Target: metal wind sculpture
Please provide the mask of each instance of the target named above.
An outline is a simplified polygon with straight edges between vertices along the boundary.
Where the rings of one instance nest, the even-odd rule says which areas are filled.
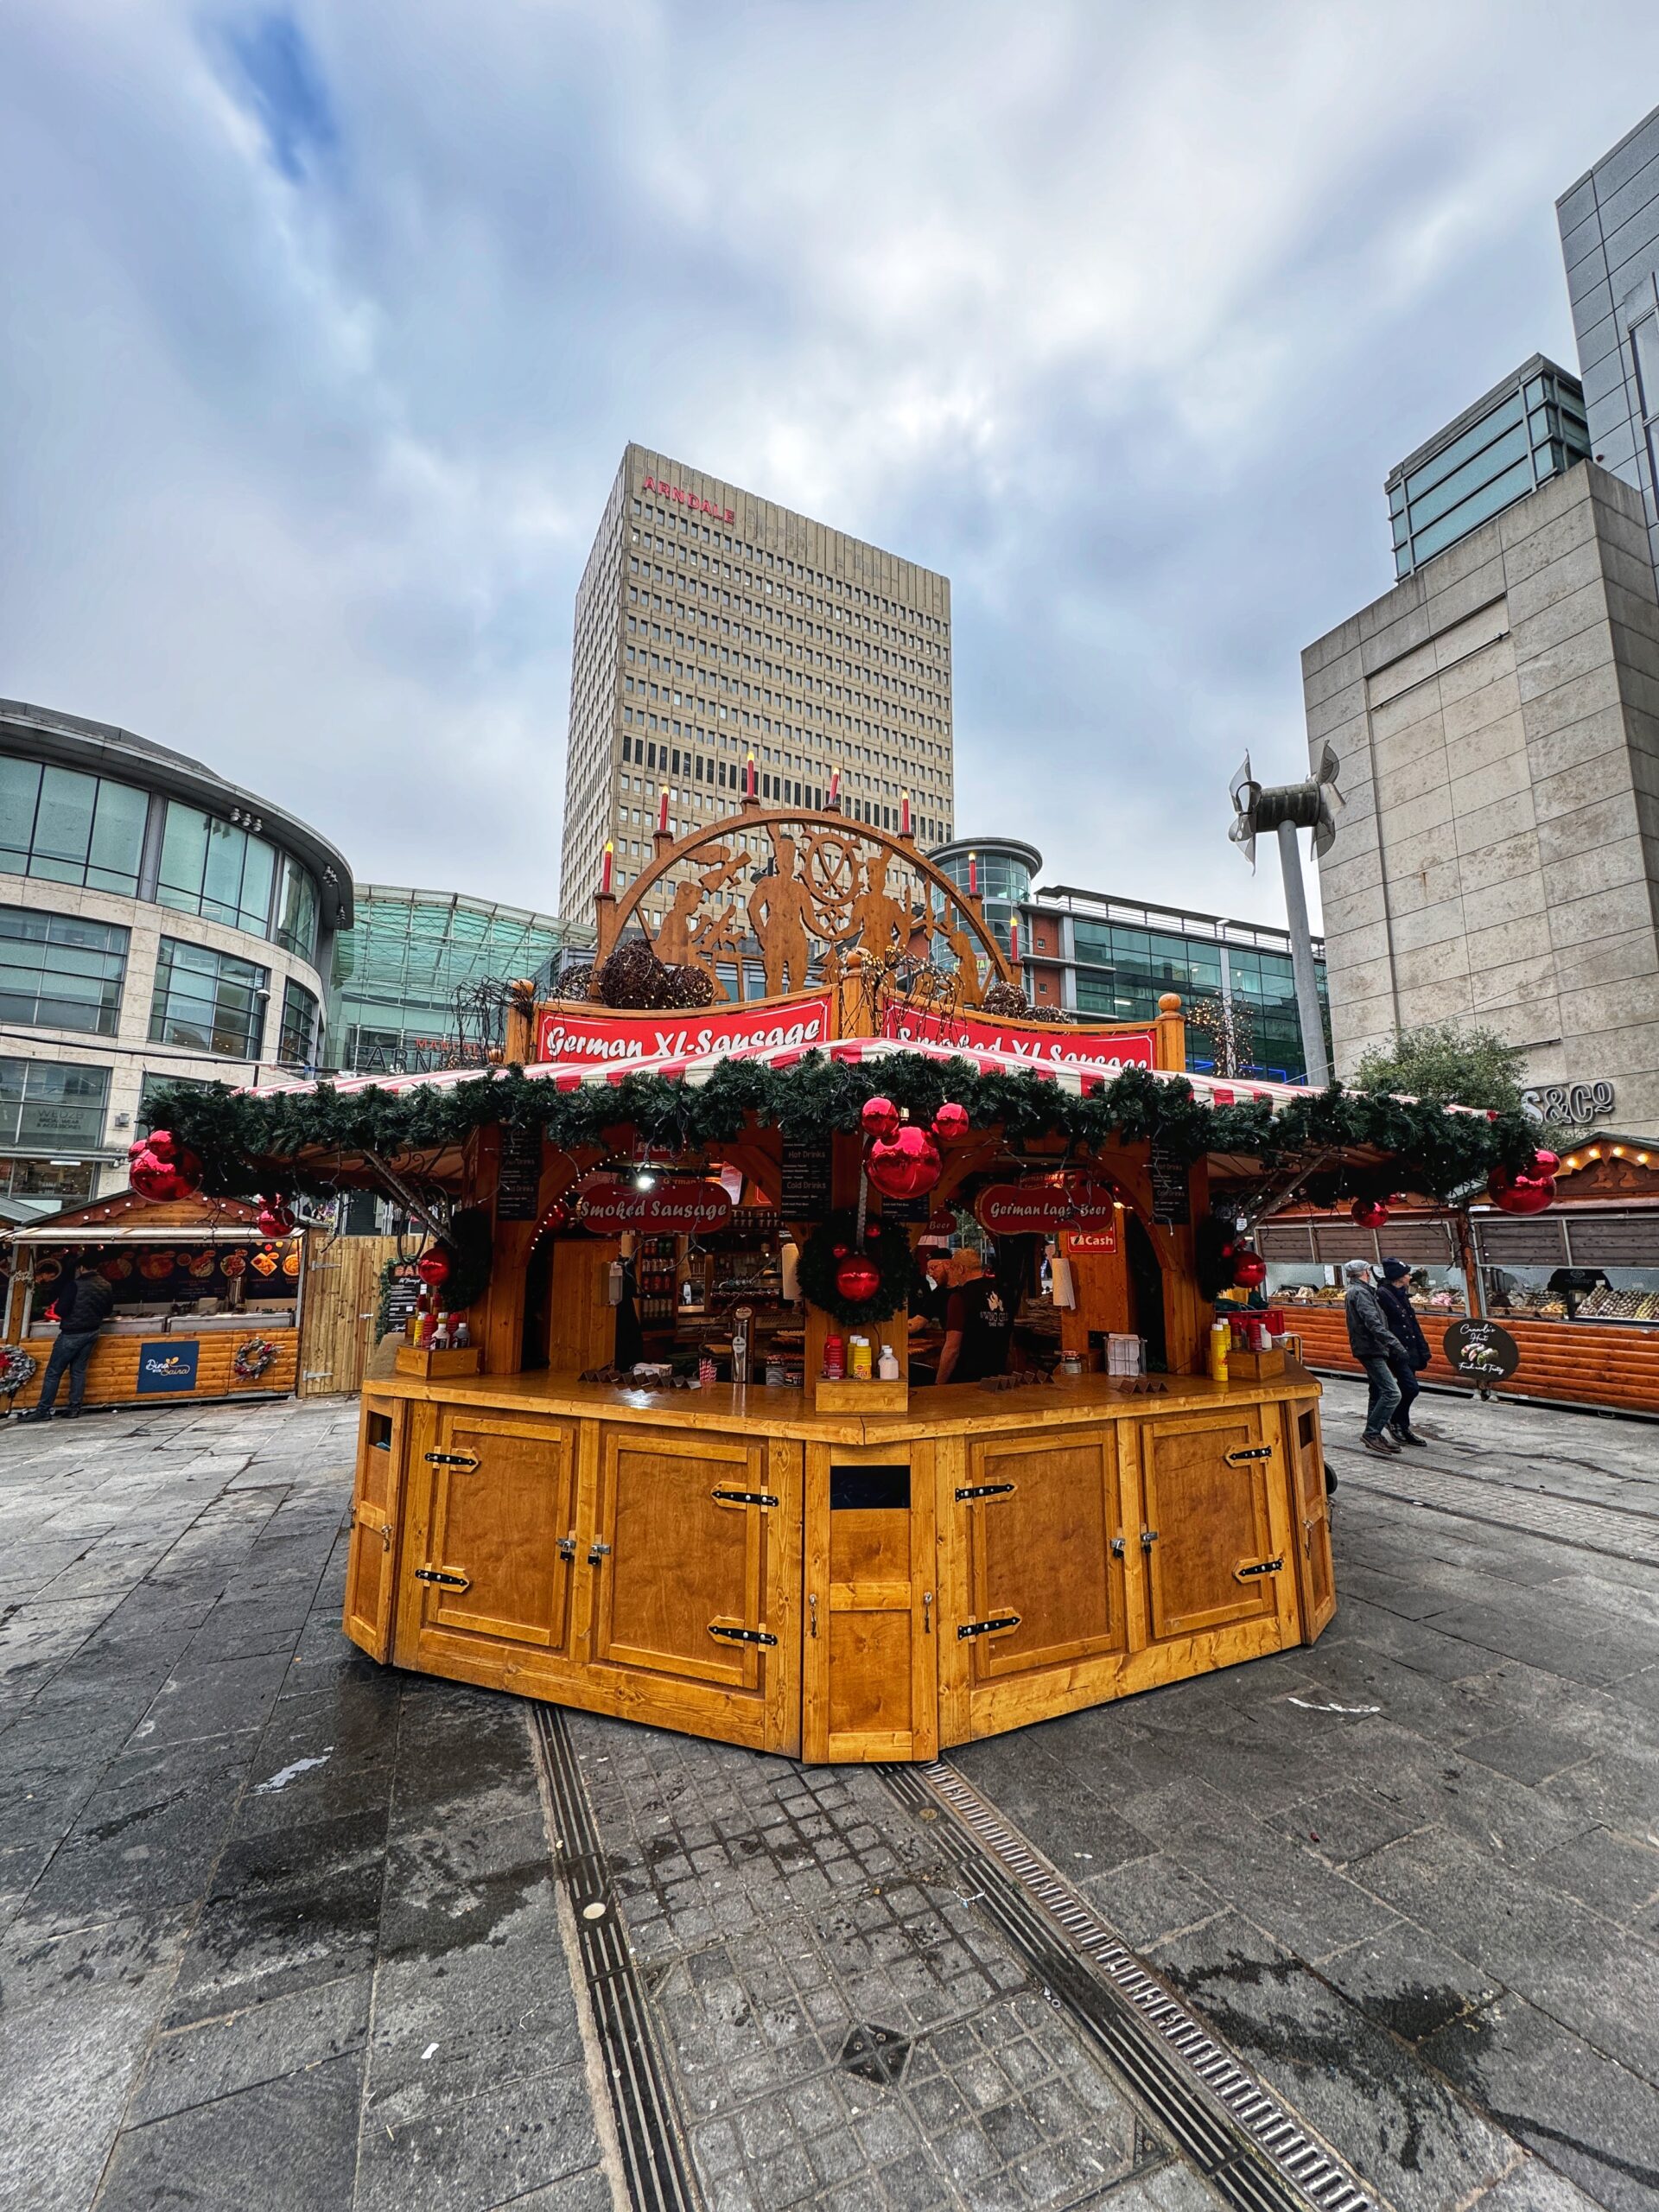
[[[1230,788],[1236,812],[1229,837],[1242,848],[1254,871],[1255,837],[1260,831],[1277,834],[1283,875],[1298,1010],[1308,1084],[1324,1089],[1330,1079],[1300,861],[1294,836],[1298,828],[1310,829],[1313,853],[1320,859],[1331,849],[1336,832],[1335,809],[1343,804],[1335,781],[1340,764],[1329,743],[1325,744],[1315,775],[1301,783],[1267,788],[1254,780],[1248,753]]]

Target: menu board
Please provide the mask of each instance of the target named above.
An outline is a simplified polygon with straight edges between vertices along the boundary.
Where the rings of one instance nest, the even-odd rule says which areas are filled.
[[[539,1127],[524,1128],[508,1124],[502,1128],[496,1198],[497,1221],[526,1221],[537,1218],[542,1154],[542,1133]]]
[[[827,1140],[797,1141],[785,1140],[782,1149],[780,1213],[785,1220],[808,1223],[823,1222],[831,1211],[833,1141]]]
[[[1172,1225],[1187,1225],[1190,1222],[1189,1170],[1187,1162],[1154,1139],[1150,1147],[1150,1170],[1153,1218],[1157,1223]]]
[[[899,1198],[883,1194],[880,1201],[881,1218],[888,1222],[925,1225],[931,1217],[934,1204],[933,1192],[927,1192],[908,1198]]]

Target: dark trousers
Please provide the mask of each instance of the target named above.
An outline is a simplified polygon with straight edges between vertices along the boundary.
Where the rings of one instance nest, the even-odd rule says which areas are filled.
[[[1401,1402],[1401,1391],[1389,1362],[1384,1356],[1378,1355],[1360,1360],[1370,1382],[1370,1395],[1364,1433],[1365,1436],[1378,1436],[1393,1420]]]
[[[1408,1433],[1410,1427],[1410,1408],[1421,1392],[1415,1373],[1407,1362],[1390,1361],[1390,1368],[1400,1394],[1400,1402],[1389,1419],[1391,1426],[1400,1433]]]
[[[97,1332],[58,1335],[48,1357],[36,1411],[46,1413],[54,1404],[60,1379],[67,1369],[70,1376],[68,1411],[74,1414],[79,1410],[85,1393],[87,1366],[92,1350],[98,1340]]]

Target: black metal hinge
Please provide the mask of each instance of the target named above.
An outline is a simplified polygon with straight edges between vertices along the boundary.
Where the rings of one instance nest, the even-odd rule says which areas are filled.
[[[1230,1451],[1224,1455],[1227,1465],[1236,1466],[1271,1459],[1274,1455],[1274,1446],[1268,1444],[1253,1447],[1243,1447]]]
[[[433,1451],[424,1454],[425,1463],[439,1466],[453,1467],[469,1471],[476,1471],[480,1464],[476,1455],[467,1452],[456,1452]]]
[[[742,1506],[753,1505],[764,1509],[778,1507],[781,1501],[778,1496],[763,1491],[716,1488],[710,1492],[715,1502]]]
[[[708,1632],[717,1638],[740,1643],[774,1647],[779,1639],[763,1629],[712,1623],[708,1625]]]
[[[442,1568],[427,1567],[414,1569],[414,1579],[447,1589],[464,1591],[470,1586],[470,1578],[456,1572]]]
[[[991,1497],[1013,1494],[1016,1486],[1012,1481],[984,1484],[957,1488],[954,1493],[957,1502],[973,1502]]]
[[[1008,1613],[964,1624],[958,1627],[957,1635],[959,1640],[968,1640],[988,1633],[1018,1627],[1021,1617],[1014,1613]]]
[[[1274,1574],[1283,1571],[1284,1561],[1281,1556],[1240,1566],[1235,1571],[1235,1579],[1242,1581],[1247,1579]]]

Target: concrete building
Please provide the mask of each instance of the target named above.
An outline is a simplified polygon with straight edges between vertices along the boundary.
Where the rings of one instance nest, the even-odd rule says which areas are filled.
[[[165,1082],[182,1077],[251,1084],[289,1069],[309,1072],[323,1057],[323,988],[337,934],[353,925],[351,871],[338,849],[307,824],[187,757],[118,728],[22,702],[0,702],[0,1200],[45,1210],[124,1185],[127,1145],[145,1125],[145,1099]]]
[[[838,771],[842,804],[860,819],[896,830],[907,791],[919,842],[949,839],[954,819],[949,579],[635,444],[629,444],[607,501],[576,597],[559,909],[574,923],[588,919],[607,839],[614,844],[613,887],[622,891],[648,864],[663,792],[678,833],[733,809],[752,755],[760,798],[772,804],[819,805]]]
[[[1559,199],[1557,207],[1592,453],[1604,466],[1637,488],[1643,497],[1651,558],[1659,564],[1659,467],[1655,466],[1659,429],[1659,109],[1654,111]]]
[[[1304,689],[1312,758],[1328,740],[1340,757],[1345,807],[1321,874],[1336,1069],[1348,1074],[1363,1050],[1410,1027],[1452,1018],[1487,1023],[1524,1048],[1530,1084],[1605,1084],[1616,1093],[1609,1115],[1620,1128],[1659,1136],[1659,610],[1641,494],[1592,461],[1552,479],[1439,555],[1303,653]]]

